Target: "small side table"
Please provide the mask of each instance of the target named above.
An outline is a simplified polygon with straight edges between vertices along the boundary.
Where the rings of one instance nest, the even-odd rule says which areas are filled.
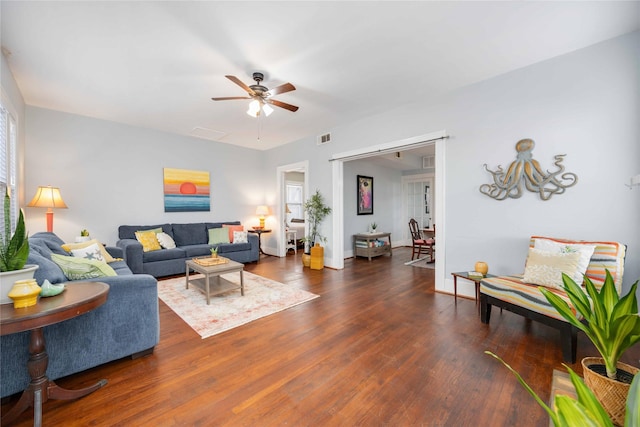
[[[65,292],[53,297],[40,298],[36,305],[24,308],[15,309],[12,303],[0,305],[0,335],[6,335],[30,330],[29,357],[27,364],[27,369],[31,377],[31,381],[14,407],[2,417],[3,424],[8,424],[29,407],[34,407],[34,427],[40,427],[42,423],[42,405],[50,399],[67,400],[80,398],[102,387],[108,382],[104,379],[91,386],[75,390],[68,390],[58,386],[45,375],[48,364],[48,355],[46,351],[43,327],[58,323],[81,315],[101,306],[106,302],[109,289],[107,284],[99,282],[78,282],[66,284]]]
[[[288,252],[289,248],[294,250],[294,254],[297,254],[297,230],[286,230],[286,241],[285,252]]]
[[[478,307],[478,311],[480,311],[480,306],[478,305],[479,297],[480,283],[484,278],[491,277],[495,277],[494,275],[488,274],[481,278],[475,278],[469,277],[468,272],[453,272],[452,275],[454,279],[454,296],[456,306],[457,304],[457,279],[460,278],[466,279],[475,283],[475,302]]]
[[[247,232],[258,234],[259,242],[259,250],[260,254],[265,254],[261,247],[261,235],[264,233],[269,233],[273,231],[269,229],[251,229]]]

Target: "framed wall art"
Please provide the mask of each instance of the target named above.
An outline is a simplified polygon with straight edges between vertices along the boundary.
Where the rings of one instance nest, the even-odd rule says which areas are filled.
[[[373,215],[373,177],[369,177],[360,175],[357,175],[357,215]]]
[[[209,172],[168,168],[163,168],[163,174],[164,198],[165,212],[177,212],[210,211],[210,183]]]

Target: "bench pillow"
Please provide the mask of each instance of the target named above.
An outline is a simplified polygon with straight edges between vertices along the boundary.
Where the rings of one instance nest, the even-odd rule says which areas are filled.
[[[541,236],[531,236],[531,246],[535,246],[535,239],[544,239],[565,244],[572,244],[595,245],[594,251],[587,268],[585,274],[593,283],[597,289],[600,289],[604,283],[606,275],[605,270],[609,271],[613,278],[616,289],[620,294],[622,287],[624,269],[624,261],[626,250],[626,246],[618,242],[598,241],[586,241],[552,238]]]
[[[559,289],[563,289],[562,272],[571,277],[575,276],[576,272],[578,271],[581,254],[577,252],[559,253],[530,248],[527,259],[523,280],[525,283],[536,284],[541,286]]]

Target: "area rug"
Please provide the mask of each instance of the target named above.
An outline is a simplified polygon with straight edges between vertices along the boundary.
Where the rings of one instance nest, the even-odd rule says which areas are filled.
[[[192,285],[186,290],[184,277],[158,281],[158,288],[159,298],[167,305],[204,339],[211,336],[312,300],[320,296],[303,290],[244,271],[244,281],[245,295],[241,296],[239,288],[210,298],[210,305],[206,305],[206,298],[203,291]],[[239,285],[240,277],[239,273],[229,273],[220,277]],[[203,276],[200,274],[190,275],[190,279]]]
[[[427,263],[427,259],[431,257],[424,257],[418,259],[406,262],[405,261],[405,265],[409,265],[414,267],[430,269],[435,269],[435,262]]]

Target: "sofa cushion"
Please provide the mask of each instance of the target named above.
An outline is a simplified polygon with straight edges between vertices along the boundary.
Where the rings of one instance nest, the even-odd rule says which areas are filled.
[[[482,279],[480,286],[480,292],[484,294],[492,296],[497,299],[519,306],[555,319],[566,321],[539,290],[537,285],[533,284],[523,283],[521,274],[512,276],[501,276]],[[575,314],[575,312],[569,299],[565,292],[554,288],[547,288],[551,291],[567,302]],[[578,318],[582,319],[578,312]]]
[[[68,280],[60,267],[50,259],[35,251],[30,250],[27,260],[27,264],[35,264],[39,266],[39,268],[35,270],[34,277],[38,284],[41,286],[46,278],[49,282],[53,284],[65,282]]]
[[[118,275],[109,265],[104,262],[54,254],[52,256],[52,261],[59,265],[66,277],[70,280],[81,280],[99,277],[116,276]]]
[[[149,252],[143,253],[143,262],[154,262],[168,260],[186,258],[186,252],[181,248],[174,248],[172,249],[164,249],[156,251]]]
[[[227,253],[245,251],[251,251],[251,243],[230,243],[228,244],[222,244],[218,245],[218,254],[222,254]]]
[[[528,255],[523,278],[523,282],[564,290],[562,275],[563,273],[574,278],[579,268],[579,263],[581,256],[580,252],[557,253],[530,248]]]
[[[221,243],[230,243],[229,232],[224,228],[209,228],[208,231],[208,244],[213,245]]]
[[[241,225],[237,225],[225,224],[222,226],[227,229],[228,229],[229,237],[229,242],[233,243],[234,241],[234,232],[237,231],[243,231],[244,229],[245,228]]]
[[[201,244],[197,245],[193,245],[183,246],[182,248],[186,253],[186,257],[189,258],[197,257],[206,256],[211,254],[211,246],[207,244]]]
[[[102,255],[100,249],[98,245],[94,243],[85,247],[71,250],[72,255],[79,258],[92,259],[100,261],[106,262],[105,258]]]
[[[247,231],[234,231],[233,234],[233,243],[236,244],[244,243],[248,243]]]
[[[145,226],[141,225],[123,225],[119,226],[118,231],[119,235],[119,239],[131,239],[136,240],[135,232],[139,231],[143,231],[156,229],[161,228],[163,232],[168,234],[173,237],[173,233],[171,224],[165,223],[166,224],[150,225]]]
[[[177,246],[181,247],[184,246],[200,244],[207,244],[208,237],[206,227],[204,223],[193,223],[189,224],[172,224],[173,232],[173,237]]]
[[[176,248],[176,246],[175,242],[171,236],[166,233],[162,232],[158,232],[156,236],[162,248],[168,249],[172,249]]]
[[[148,230],[146,231],[137,231],[135,234],[137,240],[141,243],[143,248],[143,252],[147,252],[156,251],[162,249],[157,239],[155,230]]]
[[[102,244],[96,239],[92,239],[86,242],[72,243],[66,243],[61,246],[66,253],[62,254],[74,253],[71,251],[75,250],[85,248],[91,245],[96,244],[99,248],[102,256],[107,263],[115,261],[115,259],[110,255]]]

